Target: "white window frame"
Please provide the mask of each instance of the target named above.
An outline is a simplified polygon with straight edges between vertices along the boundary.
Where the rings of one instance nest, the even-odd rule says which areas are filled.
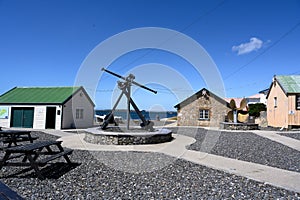
[[[274,97],[274,108],[277,108],[278,101],[277,97]]]
[[[210,110],[208,109],[199,109],[199,120],[210,120]]]
[[[300,94],[297,94],[296,96],[296,100],[295,104],[296,110],[300,110]]]
[[[78,120],[79,119],[84,119],[84,109],[82,108],[76,108],[75,118]]]

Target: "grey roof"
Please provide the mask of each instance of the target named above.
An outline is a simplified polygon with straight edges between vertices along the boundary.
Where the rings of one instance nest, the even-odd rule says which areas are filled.
[[[300,93],[300,75],[285,75],[287,76],[279,75],[281,76],[276,76],[275,78],[278,82],[286,94],[291,93]]]
[[[269,89],[270,88],[259,91],[259,94],[262,94],[267,95],[269,93]]]
[[[229,107],[229,103],[222,98],[213,93],[207,89],[205,88],[203,88],[191,96],[174,106],[174,108],[180,109],[180,108],[185,106],[189,104],[197,99],[201,96],[202,96],[204,90],[207,95],[211,96],[217,100],[221,103],[227,106],[228,107]]]

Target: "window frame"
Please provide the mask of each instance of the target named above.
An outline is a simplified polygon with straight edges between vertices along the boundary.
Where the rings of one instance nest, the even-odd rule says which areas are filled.
[[[300,94],[296,94],[295,99],[295,108],[296,110],[300,110]]]
[[[199,109],[199,120],[205,121],[209,121],[210,119],[210,110],[208,109]]]
[[[277,97],[274,97],[274,108],[277,108],[278,104],[278,100]]]
[[[76,108],[75,114],[75,118],[76,120],[80,120],[84,119],[84,109],[82,108]]]

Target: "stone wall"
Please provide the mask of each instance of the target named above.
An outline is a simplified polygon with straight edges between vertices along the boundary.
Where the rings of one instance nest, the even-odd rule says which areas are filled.
[[[149,133],[142,134],[137,136],[128,134],[109,134],[111,133],[104,134],[104,130],[102,134],[96,134],[87,132],[85,135],[84,140],[89,143],[103,145],[131,145],[152,144],[156,144],[160,143],[169,142],[173,139],[172,134],[172,132],[170,131],[166,133],[157,133],[153,134],[153,132]]]
[[[230,110],[227,106],[225,102],[223,103],[222,103],[216,99],[210,96],[200,96],[199,98],[184,106],[179,109],[178,110],[178,115],[177,120],[178,126],[190,126],[219,127],[219,124],[224,121],[225,117],[229,111]],[[200,109],[205,109],[209,110],[210,116],[210,120],[200,120],[199,117],[200,113]]]
[[[252,123],[241,123],[225,122],[221,122],[220,125],[220,129],[231,130],[258,130],[258,124]]]
[[[267,127],[268,125],[267,116],[267,112],[265,111],[261,111],[260,113],[260,117],[259,117],[255,119],[255,123],[259,125],[261,127]]]

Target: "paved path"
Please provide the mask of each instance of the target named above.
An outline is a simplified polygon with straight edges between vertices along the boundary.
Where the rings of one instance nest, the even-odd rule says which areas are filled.
[[[53,135],[60,137],[69,136],[74,135],[74,133],[70,133],[65,131],[50,129],[44,129],[46,130],[41,130],[42,132]]]
[[[255,180],[286,189],[300,192],[300,173],[289,171],[254,163],[223,157],[215,155],[186,149],[186,146],[195,142],[194,138],[189,137],[182,135],[173,134],[175,139],[169,143],[165,143],[152,145],[100,145],[88,143],[83,140],[85,134],[75,134],[69,135],[68,136],[64,136],[58,140],[63,140],[63,146],[75,149],[98,151],[131,151],[154,152],[164,153],[164,154],[178,158],[184,159],[201,165],[220,170],[233,174],[246,177]]]
[[[274,141],[282,144],[289,147],[294,149],[300,151],[300,140],[295,139],[288,137],[277,134],[273,131],[264,131],[257,130],[253,131],[250,131],[262,137],[264,137]]]

